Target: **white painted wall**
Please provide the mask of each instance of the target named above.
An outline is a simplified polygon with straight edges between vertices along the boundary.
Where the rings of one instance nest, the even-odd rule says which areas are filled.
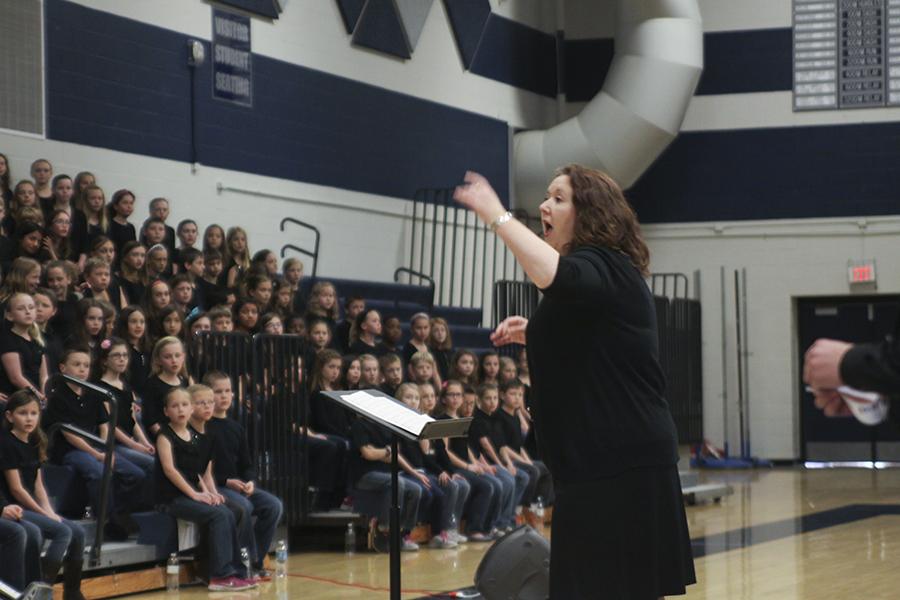
[[[721,445],[724,439],[722,390],[727,391],[729,410],[728,439],[733,450],[738,448],[736,348],[733,270],[747,268],[749,413],[752,451],[759,456],[782,459],[799,457],[799,367],[794,302],[799,297],[851,295],[847,281],[847,259],[875,258],[879,293],[900,293],[900,262],[897,258],[900,245],[900,217],[879,217],[866,219],[834,219],[674,225],[649,225],[644,228],[651,250],[651,265],[654,272],[701,272],[700,296],[703,314],[703,351],[704,429],[706,437]],[[722,367],[722,342],[723,338],[720,269],[726,267],[725,347],[727,386],[723,388]]]

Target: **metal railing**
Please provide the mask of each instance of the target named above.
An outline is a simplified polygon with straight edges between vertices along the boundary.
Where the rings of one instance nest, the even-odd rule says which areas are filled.
[[[649,284],[654,296],[656,307],[659,344],[659,358],[667,383],[666,397],[678,431],[679,441],[683,443],[701,442],[703,438],[703,398],[702,377],[701,306],[699,300],[689,298],[689,278],[682,273],[657,273],[651,275]]]
[[[436,287],[435,304],[467,308],[481,308],[491,305],[493,285],[497,280],[527,281],[527,276],[517,263],[512,253],[486,225],[482,224],[474,213],[462,207],[452,199],[453,188],[419,189],[414,196],[407,268],[432,278]],[[530,217],[524,210],[516,210],[513,215],[533,229],[540,220]]]
[[[408,275],[408,283],[413,286],[413,277],[418,278],[418,285],[426,285],[431,288],[431,295],[432,301],[428,307],[429,309],[433,308],[434,300],[435,282],[433,278],[423,273],[404,267],[398,267],[394,273],[394,283],[400,283],[400,275],[404,273]]]
[[[66,385],[66,381],[88,389],[102,395],[110,403],[109,414],[109,421],[110,427],[105,440],[91,433],[67,423],[56,423],[49,427],[46,433],[48,440],[48,445],[52,445],[56,437],[56,433],[68,433],[76,436],[88,442],[104,448],[105,455],[99,494],[99,500],[95,538],[89,554],[89,564],[97,567],[100,563],[104,533],[104,529],[109,503],[109,491],[112,481],[113,470],[112,465],[115,447],[115,436],[114,429],[118,416],[118,403],[116,397],[111,391],[104,388],[65,374],[57,374],[52,381],[52,385]]]
[[[286,255],[286,251],[290,250],[310,257],[312,258],[311,276],[315,277],[317,273],[319,251],[321,234],[318,228],[310,224],[291,217],[284,217],[280,223],[280,231],[284,232],[286,223],[291,223],[312,231],[314,235],[314,247],[312,251],[300,247],[293,244],[285,244],[281,249],[280,254],[283,259]]]

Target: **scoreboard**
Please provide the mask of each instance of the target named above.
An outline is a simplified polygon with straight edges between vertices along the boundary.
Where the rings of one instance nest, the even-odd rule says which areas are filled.
[[[900,106],[900,0],[793,0],[793,59],[794,73],[793,106],[795,111],[828,109]]]

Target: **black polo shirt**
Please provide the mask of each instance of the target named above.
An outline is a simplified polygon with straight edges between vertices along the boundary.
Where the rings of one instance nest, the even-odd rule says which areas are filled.
[[[70,424],[95,435],[99,435],[99,426],[108,422],[108,415],[104,405],[104,397],[84,388],[79,396],[67,383],[59,383],[48,396],[48,402],[43,419],[43,426],[46,430],[55,423]],[[75,449],[66,439],[63,435],[59,434],[53,442],[50,459],[55,463],[61,463],[66,453]]]

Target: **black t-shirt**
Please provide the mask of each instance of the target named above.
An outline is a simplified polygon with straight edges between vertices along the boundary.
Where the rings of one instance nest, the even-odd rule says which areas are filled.
[[[40,466],[38,446],[36,441],[23,442],[19,439],[9,430],[5,430],[0,435],[0,493],[11,501],[15,500],[8,485],[5,475],[5,471],[18,470],[22,485],[28,493],[34,497],[36,480]]]
[[[345,319],[336,325],[334,329],[334,336],[332,345],[343,354],[349,353],[350,347],[350,336],[351,322]]]
[[[214,447],[213,439],[208,435],[201,434],[188,425],[187,430],[190,434],[190,442],[179,437],[171,428],[167,422],[160,428],[159,435],[164,436],[169,440],[172,446],[172,454],[174,465],[189,485],[197,491],[201,491],[199,481],[213,457]],[[157,455],[158,481],[157,501],[165,503],[184,495],[163,472]]]
[[[187,382],[182,379],[179,385],[171,385],[161,380],[158,375],[151,375],[146,381],[142,398],[142,418],[145,429],[150,433],[152,425],[157,424],[166,424],[168,420],[164,413],[165,402],[165,398],[169,391],[177,387],[187,387]]]
[[[66,340],[71,334],[77,321],[77,305],[79,298],[73,293],[68,295],[66,299],[57,303],[57,313],[49,320],[49,325],[56,334],[62,340]]]
[[[137,240],[136,230],[133,224],[127,222],[123,225],[113,219],[109,219],[109,227],[107,235],[114,245],[116,252],[116,260],[115,264],[119,265],[122,249],[127,242]]]
[[[135,282],[128,280],[119,273],[117,276],[118,283],[122,292],[124,293],[126,300],[129,305],[138,305],[142,302],[146,286],[139,280]]]
[[[117,399],[117,427],[119,428],[130,437],[134,437],[134,428],[136,424],[132,414],[132,408],[134,401],[134,397],[132,389],[128,382],[122,381],[123,388],[121,389],[115,387],[105,381],[101,380],[96,384],[111,391]]]
[[[310,396],[310,426],[316,433],[326,433],[340,436],[346,438],[350,437],[350,428],[352,421],[352,413],[341,405],[321,393],[321,390],[313,390]]]
[[[442,350],[429,347],[429,350],[433,357],[434,358],[438,373],[439,373],[442,381],[446,381],[449,377],[451,360],[453,354],[452,350]]]
[[[47,370],[49,376],[59,372],[58,366],[64,351],[64,345],[63,340],[50,326],[43,332],[44,346],[44,355],[46,358]]]
[[[253,465],[246,436],[240,423],[234,419],[213,417],[206,424],[206,434],[214,439],[213,463],[214,475],[217,485],[225,485],[226,479],[239,479],[244,482],[256,480],[256,471]]]
[[[22,374],[32,385],[37,390],[41,389],[40,374],[40,369],[44,353],[44,348],[34,340],[28,340],[7,328],[3,328],[0,332],[0,356],[10,353],[18,354],[20,362]],[[8,395],[20,389],[12,383],[5,368],[0,368],[0,391]]]
[[[373,346],[371,346],[361,340],[357,340],[350,345],[349,354],[359,356],[363,354],[369,354],[379,358],[390,352],[390,351],[385,345],[380,342],[377,343]]]
[[[521,425],[517,415],[508,413],[502,408],[498,408],[492,416],[495,423],[494,433],[495,437],[491,439],[495,444],[496,450],[505,445],[515,452],[520,452],[523,444]]]
[[[494,446],[495,451],[499,453],[499,449],[496,445],[495,440],[495,422],[491,415],[485,413],[480,408],[476,407],[473,413],[473,419],[468,432],[468,439],[469,447],[476,458],[480,458],[483,452],[480,438],[487,437]],[[490,457],[485,457],[487,461]]]
[[[377,448],[383,448],[391,445],[391,432],[365,419],[360,418],[355,420],[351,427],[351,448],[350,473],[351,481],[356,482],[365,474],[372,471],[390,472],[390,463],[382,461],[372,461],[364,459],[359,449],[367,445]]]
[[[139,398],[143,399],[145,386],[150,373],[150,358],[148,354],[128,344],[130,353],[128,371],[128,381]]]
[[[438,439],[433,441],[434,454],[437,461],[443,470],[451,471],[458,468],[450,461],[443,439]],[[468,439],[464,437],[449,438],[449,450],[461,460],[467,463],[469,462],[468,447]],[[442,414],[435,417],[436,420],[443,420],[453,418],[445,414]]]
[[[53,389],[48,396],[48,402],[43,418],[43,427],[48,430],[54,423],[70,424],[95,435],[99,433],[99,426],[108,422],[108,415],[104,405],[104,397],[89,390],[83,389],[80,395],[73,391],[69,385],[60,381]],[[74,449],[62,434],[59,434],[51,449],[51,460],[55,463],[60,463],[65,454]]]
[[[402,438],[400,442],[400,451],[404,458],[416,469],[422,469],[431,474],[436,476],[445,470],[437,459],[435,453],[427,454],[423,451],[419,442]]]
[[[560,259],[557,272],[527,327],[527,347],[533,393],[533,413],[541,454],[556,479],[564,483],[586,482],[643,466],[675,465],[678,459],[676,430],[665,397],[665,380],[658,358],[657,324],[654,302],[646,282],[625,254],[602,247],[581,247]]]

